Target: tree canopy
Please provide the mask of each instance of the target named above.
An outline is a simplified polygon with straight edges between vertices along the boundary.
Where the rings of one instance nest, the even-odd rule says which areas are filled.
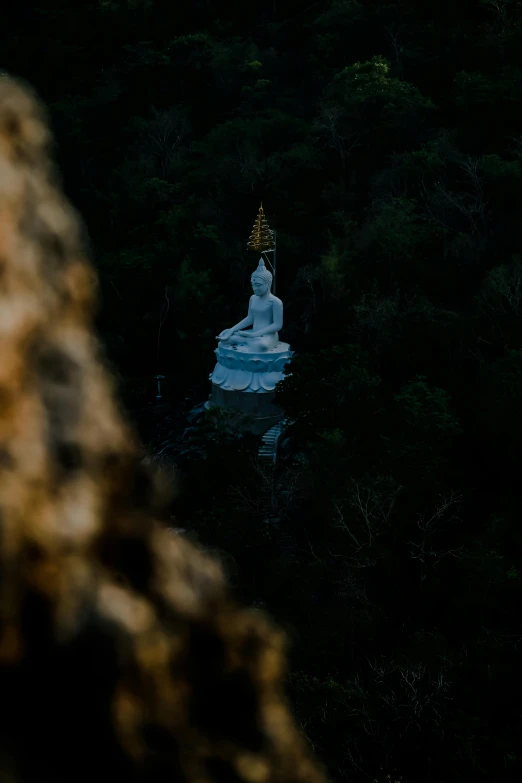
[[[65,188],[87,224],[102,293],[99,328],[125,398],[150,449],[177,463],[180,492],[174,511],[180,525],[223,557],[241,599],[269,610],[290,635],[293,650],[289,689],[302,729],[335,781],[508,781],[516,778],[522,760],[519,669],[521,640],[522,558],[520,475],[522,434],[522,80],[522,3],[512,0],[426,4],[404,0],[242,3],[93,0],[41,0],[27,9],[10,3],[1,29],[0,68],[31,81],[50,109]],[[240,436],[226,419],[187,422],[184,414],[207,394],[216,333],[242,316],[257,258],[245,246],[261,201],[278,241],[278,294],[285,301],[285,337],[297,354],[278,394],[290,422],[275,470],[258,462],[256,439]],[[156,374],[166,375],[162,404],[156,408]]]

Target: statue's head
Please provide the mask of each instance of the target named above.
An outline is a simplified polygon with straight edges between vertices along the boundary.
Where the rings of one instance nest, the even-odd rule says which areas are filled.
[[[261,257],[257,269],[252,273],[251,281],[254,294],[261,296],[270,291],[272,283],[272,274],[265,266],[263,259]]]

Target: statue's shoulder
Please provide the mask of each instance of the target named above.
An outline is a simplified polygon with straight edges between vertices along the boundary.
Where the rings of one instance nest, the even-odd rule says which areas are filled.
[[[283,305],[282,300],[275,296],[276,295],[271,294],[271,300],[272,302],[281,306]]]

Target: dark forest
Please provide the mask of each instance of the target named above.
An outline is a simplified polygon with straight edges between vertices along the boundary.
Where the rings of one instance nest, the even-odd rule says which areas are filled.
[[[290,638],[288,695],[303,732],[332,781],[430,783],[518,780],[522,764],[522,688],[518,678],[522,640],[522,527],[522,4],[516,0],[453,1],[269,0],[262,2],[143,0],[41,0],[37,3],[8,4],[0,30],[0,70],[30,82],[49,109],[64,189],[84,221],[100,285],[98,329],[122,399],[151,458],[170,472],[177,488],[168,523],[221,558],[239,600],[268,612]],[[291,371],[276,391],[288,421],[275,466],[258,461],[259,438],[241,432],[227,416],[200,410],[209,393],[217,333],[243,317],[257,256],[246,245],[260,202],[277,237],[277,293],[285,302],[284,338],[295,352]]]

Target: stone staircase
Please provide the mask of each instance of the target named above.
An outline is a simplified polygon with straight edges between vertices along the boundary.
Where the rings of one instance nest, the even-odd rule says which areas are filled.
[[[277,447],[279,439],[283,431],[286,422],[283,420],[271,428],[262,436],[261,445],[258,453],[259,459],[268,460],[275,464],[277,456]]]

